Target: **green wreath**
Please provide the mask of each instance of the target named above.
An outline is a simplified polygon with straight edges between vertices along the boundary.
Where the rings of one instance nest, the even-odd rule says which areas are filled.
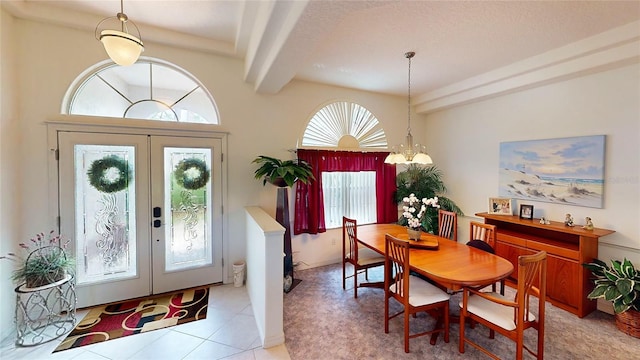
[[[106,193],[112,193],[120,191],[127,188],[128,184],[131,179],[131,175],[127,161],[122,158],[115,155],[109,155],[100,159],[93,161],[87,173],[90,184],[99,191]]]
[[[204,161],[196,158],[189,158],[180,161],[176,166],[174,173],[174,176],[178,184],[186,189],[193,190],[199,189],[205,186],[209,181],[210,173]]]

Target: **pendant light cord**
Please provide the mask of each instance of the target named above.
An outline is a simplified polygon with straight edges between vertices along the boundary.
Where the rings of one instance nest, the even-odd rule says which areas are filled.
[[[415,52],[408,52],[404,54],[407,59],[408,57],[408,112],[408,124],[407,131],[409,135],[411,132],[411,127],[410,123],[411,119],[411,59],[414,55],[415,57]]]

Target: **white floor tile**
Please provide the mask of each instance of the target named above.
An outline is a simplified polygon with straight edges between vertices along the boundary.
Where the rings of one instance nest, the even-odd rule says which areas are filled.
[[[152,359],[156,360],[165,359],[169,360],[182,359],[204,342],[203,339],[177,332],[170,331],[147,346],[126,359],[141,360],[145,360]]]
[[[290,356],[286,347],[283,343],[282,345],[275,346],[267,349],[259,348],[254,349],[254,355],[256,360],[290,360]]]
[[[53,353],[52,352],[66,336],[38,346],[30,347],[15,347],[15,337],[4,338],[0,346],[0,359],[5,360],[88,360],[159,359],[212,360],[216,359],[249,360],[291,360],[285,345],[262,349],[258,331],[246,287],[237,288],[232,285],[224,285],[211,287],[207,318],[165,329],[161,329],[142,334],[138,334],[95,344]],[[76,313],[79,322],[89,311],[84,309]]]
[[[251,346],[259,336],[254,316],[238,314],[231,319],[231,320],[212,335],[209,339],[226,345],[245,350],[251,349]]]
[[[103,342],[89,345],[89,350],[94,353],[98,354],[110,359],[125,359],[130,357],[140,351],[146,348],[163,336],[169,333],[170,329],[160,329],[152,331],[110,340]]]
[[[206,340],[194,350],[185,357],[184,360],[198,360],[200,359],[213,360],[225,358],[236,354],[242,352],[243,350],[232,347],[212,341]]]

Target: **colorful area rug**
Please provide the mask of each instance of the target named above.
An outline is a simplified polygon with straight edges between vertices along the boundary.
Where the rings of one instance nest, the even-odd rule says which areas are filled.
[[[179,292],[120,302],[94,308],[83,318],[54,351],[55,352],[96,343],[145,332],[168,327],[206,318],[209,293],[209,287],[184,290]]]

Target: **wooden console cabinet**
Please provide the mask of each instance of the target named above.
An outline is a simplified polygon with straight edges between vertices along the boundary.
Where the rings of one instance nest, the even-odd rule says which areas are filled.
[[[532,254],[542,250],[547,251],[547,300],[553,305],[575,314],[580,317],[584,317],[596,309],[596,301],[587,299],[587,295],[593,288],[590,272],[580,264],[591,262],[598,254],[598,238],[615,232],[611,230],[596,228],[592,230],[585,230],[578,226],[569,227],[560,222],[552,221],[550,225],[540,224],[538,219],[521,219],[517,216],[478,213],[475,215],[484,218],[485,223],[496,225],[496,254],[511,261],[515,269],[509,280],[513,281],[517,280],[517,262],[520,255]]]

